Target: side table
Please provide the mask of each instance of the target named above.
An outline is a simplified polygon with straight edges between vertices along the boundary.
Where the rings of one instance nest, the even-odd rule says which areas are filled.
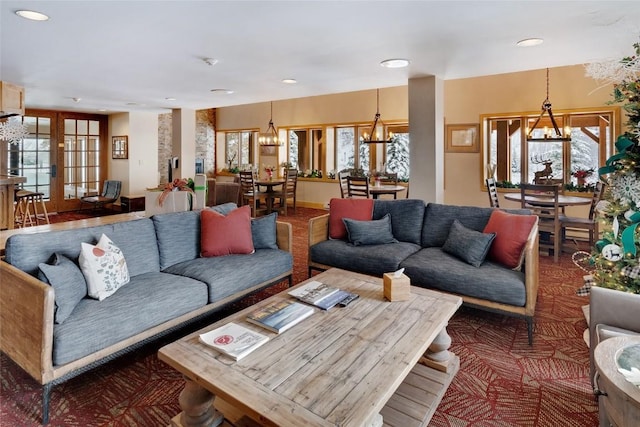
[[[640,388],[628,381],[618,370],[616,359],[620,351],[624,348],[640,344],[640,337],[625,336],[610,338],[603,341],[595,348],[594,360],[597,371],[596,376],[596,385],[600,392],[599,398],[600,426],[612,426],[617,427],[640,426]]]
[[[121,211],[124,212],[145,211],[145,195],[124,195],[120,197],[120,203]]]

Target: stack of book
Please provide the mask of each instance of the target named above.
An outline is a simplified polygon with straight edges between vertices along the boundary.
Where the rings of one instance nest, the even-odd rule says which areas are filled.
[[[342,302],[343,300],[348,299],[352,300],[358,297],[357,295],[331,286],[317,281],[312,281],[287,293],[292,296],[303,302],[316,306],[322,309],[327,310]]]
[[[268,330],[278,333],[285,331],[300,322],[314,313],[314,308],[291,300],[285,300],[276,302],[268,305],[261,309],[255,311],[248,315],[247,321],[263,327]]]
[[[199,335],[200,341],[231,357],[235,360],[240,360],[254,350],[267,342],[269,337],[232,322],[227,324],[209,332]]]

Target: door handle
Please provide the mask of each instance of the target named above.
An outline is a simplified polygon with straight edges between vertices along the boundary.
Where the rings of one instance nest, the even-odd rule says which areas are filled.
[[[57,173],[57,165],[53,164],[55,165],[51,165],[50,169],[50,173],[52,178],[55,178]]]

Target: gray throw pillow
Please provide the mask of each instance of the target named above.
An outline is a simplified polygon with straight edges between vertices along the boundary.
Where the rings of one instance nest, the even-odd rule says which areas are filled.
[[[57,325],[65,321],[76,306],[87,294],[87,285],[83,274],[78,265],[70,259],[59,253],[54,253],[52,264],[40,263],[38,276],[40,280],[51,285],[54,289],[55,293],[55,306],[54,321]]]
[[[478,267],[482,264],[497,233],[483,233],[468,228],[463,225],[456,219],[452,224],[447,238],[442,248],[443,251],[457,257],[471,265]]]
[[[392,243],[399,243],[393,236],[391,222],[391,216],[387,214],[379,220],[362,221],[346,218],[342,219],[347,230],[348,239],[354,246],[365,245],[372,245]]]
[[[251,230],[254,249],[278,249],[276,237],[276,227],[277,213],[275,212],[268,215],[256,218],[252,218],[251,223]]]
[[[228,202],[223,204],[217,205],[210,207],[206,208],[215,211],[221,214],[226,216],[228,213],[234,210],[239,207],[234,203],[232,202]]]

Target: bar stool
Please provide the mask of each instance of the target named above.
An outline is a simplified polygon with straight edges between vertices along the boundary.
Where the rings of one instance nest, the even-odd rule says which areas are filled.
[[[50,224],[47,211],[44,200],[44,193],[28,191],[29,190],[20,190],[15,193],[15,199],[16,203],[14,213],[14,220],[16,227],[24,227],[28,226],[39,225],[41,220],[43,224]],[[41,212],[38,212],[38,205],[40,206]],[[33,207],[33,217],[31,213],[31,207]]]

